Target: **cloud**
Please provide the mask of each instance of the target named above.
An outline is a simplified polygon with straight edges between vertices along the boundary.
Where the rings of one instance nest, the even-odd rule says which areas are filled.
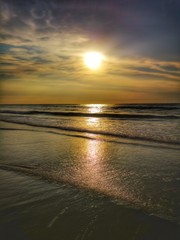
[[[74,95],[73,91],[77,92],[81,92],[91,91],[90,96],[96,91],[107,96],[114,92],[124,94],[125,92],[129,94],[147,92],[153,96],[157,88],[160,93],[162,91],[163,98],[168,91],[172,92],[166,95],[171,98],[173,92],[177,93],[180,76],[179,51],[179,27],[177,23],[179,17],[177,9],[180,7],[178,1],[152,1],[146,5],[143,0],[137,1],[124,0],[114,1],[85,1],[61,1],[40,1],[2,0],[1,9],[1,42],[0,46],[1,58],[1,81],[9,86],[17,82],[23,89],[30,86],[26,83],[32,83],[29,91],[32,95],[33,88],[40,92],[40,84],[44,84],[44,93],[48,94],[48,87],[50,86],[51,92],[58,92],[56,88],[62,88],[61,92]],[[99,72],[93,74],[86,69],[83,63],[82,54],[92,49],[102,51],[106,58],[104,64]],[[159,84],[164,84],[166,89],[161,89]]]
[[[167,58],[170,60],[177,59],[180,51],[179,47],[179,30],[178,21],[180,17],[177,10],[179,7],[178,1],[171,1],[171,4],[168,0],[160,1],[153,0],[147,4],[143,1],[129,1],[125,0],[115,1],[87,1],[85,3],[82,1],[61,1],[61,4],[57,1],[16,1],[3,1],[2,8],[2,33],[12,35],[16,38],[24,35],[24,39],[28,40],[38,36],[42,39],[55,34],[62,40],[65,36],[63,35],[69,33],[73,36],[73,32],[89,40],[89,45],[105,46],[111,53],[130,57],[135,55],[141,57],[162,59]]]

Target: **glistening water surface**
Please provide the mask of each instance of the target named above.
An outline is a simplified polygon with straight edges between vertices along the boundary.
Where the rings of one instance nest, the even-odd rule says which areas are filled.
[[[86,106],[86,111],[80,117],[78,113],[81,106],[69,106],[68,115],[55,115],[47,113],[37,113],[37,107],[47,111],[55,112],[54,106],[46,106],[15,106],[6,106],[1,109],[1,120],[15,123],[1,123],[0,163],[1,173],[1,189],[4,193],[0,201],[1,212],[7,217],[2,222],[2,229],[10,229],[15,224],[19,238],[22,231],[21,239],[29,239],[22,234],[27,233],[35,239],[49,239],[50,232],[59,236],[63,236],[63,240],[78,239],[141,239],[162,239],[158,236],[158,229],[162,228],[159,233],[166,240],[174,232],[172,239],[178,239],[179,227],[175,227],[176,223],[180,222],[180,165],[179,158],[178,105],[169,106],[170,110],[158,107],[149,110],[142,107],[127,109],[128,113],[122,113],[122,108],[116,113],[109,110],[110,106]],[[174,222],[172,227],[166,227],[165,222],[161,223],[160,218]],[[66,112],[68,107],[56,106],[56,111]],[[129,234],[127,228],[132,229]]]

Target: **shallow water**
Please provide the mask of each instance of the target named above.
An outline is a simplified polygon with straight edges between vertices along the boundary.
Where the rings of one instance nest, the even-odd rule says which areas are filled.
[[[0,179],[0,191],[4,193],[0,200],[1,224],[1,230],[6,236],[17,235],[17,239],[51,239],[51,233],[57,239],[103,239],[171,239],[179,239],[180,233],[179,223],[180,219],[180,176],[179,147],[176,140],[178,135],[177,120],[171,120],[173,129],[170,136],[165,134],[164,139],[172,139],[168,141],[158,141],[150,136],[148,131],[143,135],[148,135],[148,141],[141,138],[127,137],[127,132],[133,130],[126,130],[125,125],[134,128],[137,134],[142,124],[141,131],[150,124],[150,130],[155,125],[154,133],[158,125],[170,132],[167,127],[168,121],[164,120],[163,124],[156,119],[150,121],[140,120],[136,129],[136,120],[112,120],[104,118],[84,117],[66,116],[67,122],[63,122],[64,116],[52,117],[21,115],[2,113],[1,118],[5,121],[22,122],[23,124],[1,122],[0,127]],[[97,119],[103,123],[98,126],[105,132],[111,131],[110,125],[115,126],[113,121],[117,121],[125,127],[125,138],[118,132],[118,136],[102,133],[96,134]],[[66,124],[74,124],[77,128],[78,120],[81,130],[84,126],[85,131],[75,131],[63,128],[54,128],[55,124],[59,127],[59,122]],[[96,125],[90,125],[93,131],[89,132],[88,123]],[[49,124],[46,128],[46,117]],[[122,126],[114,131],[119,131]],[[109,124],[106,131],[104,129]],[[49,126],[53,123],[53,127]]]
[[[3,120],[13,122],[22,123],[35,126],[43,126],[49,128],[59,129],[67,131],[73,131],[76,135],[77,133],[92,134],[97,134],[102,137],[113,136],[117,138],[131,139],[154,142],[176,144],[180,143],[179,121],[180,117],[180,105],[176,104],[162,105],[101,105],[94,104],[90,105],[2,105],[0,108],[0,119]]]
[[[82,239],[91,240],[101,239],[106,240],[117,240],[122,239],[126,240],[135,239],[144,239],[148,240],[153,239],[157,240],[162,239],[168,240],[169,239],[178,240],[180,235],[180,228],[176,225],[153,216],[149,216],[139,211],[128,208],[114,203],[106,196],[81,189],[76,188],[66,184],[59,184],[51,183],[29,176],[11,171],[0,170],[0,190],[4,192],[0,200],[0,226],[1,238],[6,239],[24,240],[39,239],[51,240],[50,239],[78,240]]]
[[[38,132],[39,128],[27,128],[23,130],[20,127],[21,131],[15,130],[1,130],[1,168],[27,174],[32,174],[54,182],[67,183],[77,187],[95,191],[99,193],[103,193],[119,203],[142,209],[149,213],[156,214],[175,221],[180,221],[179,215],[180,207],[180,194],[179,189],[180,179],[179,174],[180,164],[178,156],[178,150],[169,148],[138,145],[117,143],[105,141],[68,136],[44,132]],[[17,124],[10,125],[10,128]]]

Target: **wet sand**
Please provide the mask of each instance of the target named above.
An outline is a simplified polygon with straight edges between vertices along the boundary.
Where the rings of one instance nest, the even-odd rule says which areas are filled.
[[[147,215],[141,211],[121,206],[114,203],[108,198],[102,195],[98,195],[89,191],[85,191],[74,188],[70,186],[45,182],[30,176],[27,176],[9,171],[0,170],[0,189],[3,194],[0,201],[0,230],[2,239],[8,240],[13,239],[17,240],[42,239],[62,239],[66,240],[85,239],[103,239],[107,240],[114,239],[153,239],[157,240],[162,239],[179,239],[180,233],[180,229],[178,225],[154,216]]]
[[[8,240],[12,239],[23,240],[39,239],[86,240],[92,240],[147,239],[151,240],[170,239],[174,240],[180,238],[180,226],[175,222],[150,214],[150,209],[141,208],[137,201],[132,204],[136,195],[132,193],[131,188],[122,181],[121,187],[116,172],[112,166],[108,168],[105,163],[104,156],[107,156],[104,145],[98,146],[97,142],[82,138],[79,140],[76,138],[34,131],[34,132],[23,131],[23,128],[31,130],[31,127],[21,125],[2,123],[0,132],[1,136],[0,188],[0,192],[3,193],[0,199],[0,230],[2,239]],[[86,162],[85,159],[91,160],[91,163]],[[132,146],[127,146],[134,152]],[[83,153],[80,149],[83,145]],[[123,145],[124,152],[127,151]],[[76,146],[78,141],[79,149]],[[10,128],[17,129],[12,131]],[[71,160],[68,160],[68,155]]]

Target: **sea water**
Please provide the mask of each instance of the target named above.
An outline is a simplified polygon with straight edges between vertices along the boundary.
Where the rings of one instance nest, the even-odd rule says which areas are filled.
[[[85,209],[87,220],[93,226],[84,229],[82,234],[77,233],[78,238],[91,239],[97,219],[110,209],[111,215],[116,216],[114,206],[123,206],[129,209],[133,209],[177,223],[180,222],[180,170],[179,151],[180,135],[179,131],[180,105],[176,104],[124,105],[93,105],[2,105],[0,109],[1,131],[1,153],[0,168],[2,172],[1,188],[5,189],[4,197],[0,202],[2,209],[8,209],[12,206],[23,206],[29,203],[52,198],[48,203],[41,204],[41,208],[50,206],[55,201],[57,205],[62,207],[58,214],[46,224],[47,228],[53,226],[57,219],[61,219],[61,215],[66,215],[72,206]],[[119,215],[117,213],[116,220],[111,217],[108,224],[113,221],[113,226],[116,226]],[[46,183],[40,183],[35,181],[34,177],[50,183],[51,187]],[[114,205],[107,205],[107,199]],[[113,230],[118,234],[118,227]],[[69,224],[73,222],[70,216]],[[75,239],[72,235],[69,239]]]

